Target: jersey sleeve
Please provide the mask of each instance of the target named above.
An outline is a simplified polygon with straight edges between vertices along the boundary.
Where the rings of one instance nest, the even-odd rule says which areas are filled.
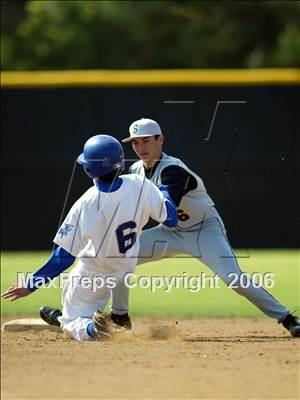
[[[54,238],[53,242],[59,246],[63,248],[69,253],[75,257],[77,257],[81,249],[81,242],[80,225],[79,223],[83,209],[83,196],[72,206],[64,221],[58,230]]]

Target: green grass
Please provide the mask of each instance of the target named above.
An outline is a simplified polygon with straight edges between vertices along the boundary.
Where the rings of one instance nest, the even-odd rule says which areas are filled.
[[[165,315],[188,316],[214,316],[259,317],[265,315],[245,299],[226,287],[222,282],[220,289],[205,287],[194,293],[185,288],[174,289],[169,293],[165,293],[162,288],[153,293],[149,289],[136,288],[131,290],[130,307],[132,315],[153,315],[161,316]],[[239,263],[242,270],[249,273],[257,272],[261,273],[272,272],[274,276],[274,287],[269,290],[277,299],[292,310],[300,310],[299,291],[299,252],[295,250],[239,250],[237,254]],[[31,253],[21,252],[15,253],[3,252],[1,258],[1,292],[7,288],[11,282],[16,281],[17,272],[35,271],[48,257],[50,253],[42,252]],[[1,300],[2,315],[35,315],[40,306],[47,304],[60,308],[60,297],[61,289],[39,289],[26,298],[12,302]],[[200,262],[190,257],[166,259],[139,267],[136,275],[182,275],[184,271],[189,275],[198,275],[202,272],[208,275],[212,275],[211,271]]]

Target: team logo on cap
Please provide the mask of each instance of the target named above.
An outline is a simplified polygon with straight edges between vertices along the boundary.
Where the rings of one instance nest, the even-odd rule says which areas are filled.
[[[133,130],[133,134],[137,134],[138,132],[138,125],[136,125],[138,124],[134,125]]]

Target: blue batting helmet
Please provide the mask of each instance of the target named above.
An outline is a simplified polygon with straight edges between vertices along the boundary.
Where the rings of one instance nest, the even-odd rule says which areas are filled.
[[[77,158],[77,162],[82,165],[88,176],[93,179],[113,172],[122,171],[124,168],[124,154],[122,146],[118,140],[111,136],[103,134],[90,137],[84,145],[83,153]]]

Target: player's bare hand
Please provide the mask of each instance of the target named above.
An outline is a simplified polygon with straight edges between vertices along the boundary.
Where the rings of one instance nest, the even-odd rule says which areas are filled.
[[[13,283],[6,291],[1,294],[1,297],[12,301],[16,300],[16,299],[24,297],[32,293],[31,292],[29,289],[22,287],[18,287],[16,283]]]

